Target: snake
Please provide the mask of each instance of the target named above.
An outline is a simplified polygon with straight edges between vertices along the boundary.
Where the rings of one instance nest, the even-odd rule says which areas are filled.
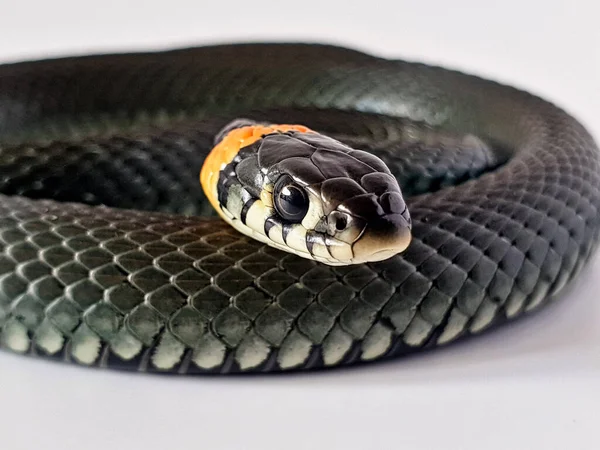
[[[453,69],[383,57],[328,44],[260,43],[223,44],[145,52],[84,55],[0,64],[0,347],[11,352],[85,366],[156,373],[191,374],[260,373],[324,369],[383,361],[460,342],[529,315],[560,298],[596,251],[600,226],[600,159],[597,145],[584,126],[563,109],[529,92]]]

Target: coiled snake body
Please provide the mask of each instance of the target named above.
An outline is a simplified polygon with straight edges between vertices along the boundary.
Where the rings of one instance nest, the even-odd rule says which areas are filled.
[[[595,248],[599,231],[600,173],[598,149],[585,129],[564,111],[532,95],[485,80],[436,67],[382,59],[346,49],[320,45],[254,44],[197,48],[158,53],[80,57],[0,65],[0,346],[13,351],[98,366],[181,373],[271,371],[327,367],[392,357],[453,342],[532,312],[556,297],[585,264]],[[301,123],[356,148],[374,153],[386,163],[401,185],[412,220],[412,240],[406,252],[379,262],[340,266],[327,265],[275,249],[238,233],[214,214],[200,187],[197,175],[219,129],[238,117],[287,123]]]

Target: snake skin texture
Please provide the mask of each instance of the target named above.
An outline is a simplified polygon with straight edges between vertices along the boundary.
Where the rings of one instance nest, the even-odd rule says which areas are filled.
[[[220,45],[158,53],[94,56],[0,65],[0,346],[11,351],[89,365],[153,372],[190,373],[266,372],[330,367],[388,358],[451,343],[530,313],[553,300],[580,271],[596,247],[599,229],[600,173],[598,148],[584,128],[563,110],[525,92],[457,72],[419,64],[380,59],[351,50],[321,45],[281,44]],[[214,216],[199,184],[197,174],[219,128],[238,116],[283,123],[293,120],[382,157],[401,184],[413,222],[413,241],[405,253],[385,261],[354,266],[330,267],[270,248],[241,235]]]

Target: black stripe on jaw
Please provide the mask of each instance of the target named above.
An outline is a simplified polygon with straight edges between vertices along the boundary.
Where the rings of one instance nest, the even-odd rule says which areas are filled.
[[[287,245],[287,237],[292,230],[293,229],[293,225],[289,223],[284,223],[282,229],[282,236],[283,240]]]
[[[320,244],[324,246],[330,256],[332,256],[326,243],[325,238],[321,233],[316,233],[312,231],[307,231],[305,239],[308,252],[314,256],[313,249],[315,244]]]
[[[256,200],[257,199],[252,198],[247,201],[244,204],[241,211],[240,215],[240,219],[245,226],[246,222],[247,214],[249,210]]]
[[[269,230],[279,223],[275,220],[275,218],[271,216],[272,217],[268,217],[265,221],[264,228],[264,232],[267,237],[269,236]]]

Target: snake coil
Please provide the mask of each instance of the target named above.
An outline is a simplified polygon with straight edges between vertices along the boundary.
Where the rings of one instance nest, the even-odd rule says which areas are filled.
[[[327,367],[392,357],[453,342],[537,310],[559,294],[580,271],[596,247],[599,229],[600,173],[598,148],[584,128],[564,111],[525,92],[457,72],[419,64],[381,59],[351,50],[322,45],[280,44],[219,45],[158,53],[102,55],[0,65],[0,346],[13,351],[98,366],[181,373],[271,371]],[[412,219],[413,240],[405,253],[381,262],[339,267],[328,266],[265,246],[236,232],[212,214],[198,182],[198,172],[220,127],[238,117],[302,123],[376,155],[386,162],[402,187]]]

